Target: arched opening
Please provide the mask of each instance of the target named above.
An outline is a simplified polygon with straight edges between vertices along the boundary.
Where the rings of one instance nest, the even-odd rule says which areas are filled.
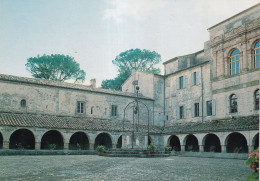
[[[239,133],[231,133],[227,138],[226,142],[227,144],[227,153],[248,153],[248,149],[247,142],[246,138],[241,134]]]
[[[26,129],[20,129],[15,131],[11,134],[9,145],[9,149],[35,149],[35,138],[33,134],[30,130]]]
[[[43,135],[43,136],[41,140],[41,149],[60,150],[64,148],[64,145],[63,138],[60,132],[55,130],[51,130],[47,132]]]
[[[221,152],[221,147],[219,137],[214,134],[209,134],[205,136],[204,139],[205,139],[204,144],[204,151],[207,152]]]
[[[0,134],[0,149],[4,148],[3,147],[3,137],[1,133]]]
[[[174,135],[172,135],[169,139],[168,143],[171,148],[172,146],[172,150],[179,151],[181,151],[180,141],[178,137]]]
[[[100,145],[103,145],[107,148],[105,149],[112,148],[112,141],[109,135],[110,134],[104,133],[99,134],[96,138],[95,141],[94,149],[96,149],[96,147]]]
[[[117,143],[116,148],[121,148],[122,146],[122,134],[118,139]]]
[[[186,138],[185,151],[189,151],[198,152],[199,150],[198,142],[197,138],[193,135],[190,135],[186,136]]]
[[[77,132],[73,134],[70,139],[69,144],[69,149],[72,150],[88,150],[89,148],[89,142],[88,138],[85,133],[81,132]]]
[[[253,141],[254,149],[257,149],[259,146],[259,133],[258,133],[254,136]]]

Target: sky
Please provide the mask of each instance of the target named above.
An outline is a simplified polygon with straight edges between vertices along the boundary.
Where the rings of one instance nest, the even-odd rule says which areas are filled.
[[[174,57],[196,52],[204,48],[204,42],[209,40],[208,28],[254,5],[260,2],[259,0],[0,0],[0,73],[4,74],[27,77],[31,77],[30,72],[26,70],[27,59],[39,55],[61,54],[73,56],[80,66],[86,73],[86,82],[83,84],[89,84],[89,80],[95,78],[97,81],[97,87],[101,85],[102,80],[111,79],[115,78],[117,74],[117,68],[112,62],[118,54],[124,51],[137,48],[155,51],[161,55],[162,63]],[[163,67],[160,63],[161,72],[163,75]]]

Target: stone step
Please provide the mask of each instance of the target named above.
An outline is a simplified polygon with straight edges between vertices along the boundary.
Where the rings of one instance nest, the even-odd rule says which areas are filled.
[[[105,153],[101,156],[114,157],[133,157],[146,158],[161,157],[168,157],[171,155],[167,154],[150,154],[152,155],[144,154],[107,154]]]

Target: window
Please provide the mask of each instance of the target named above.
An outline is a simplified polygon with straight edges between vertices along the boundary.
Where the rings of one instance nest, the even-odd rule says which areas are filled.
[[[197,72],[194,72],[193,75],[193,85],[197,85]]]
[[[111,114],[111,116],[117,116],[117,106],[116,105],[112,105]]]
[[[230,113],[234,113],[237,112],[237,96],[234,94],[233,93],[230,97]]]
[[[206,102],[207,112],[207,116],[212,116],[212,100]]]
[[[180,77],[179,78],[179,89],[183,89],[184,87],[183,81],[184,77],[182,76]]]
[[[254,68],[260,68],[260,41],[259,41],[255,44],[254,49]]]
[[[26,107],[26,100],[24,99],[23,100],[22,99],[20,103],[21,107]]]
[[[199,103],[195,103],[194,106],[194,117],[199,117],[199,111],[200,113],[199,108]]]
[[[82,102],[78,101],[77,104],[77,113],[84,113],[84,102]]]
[[[91,107],[91,114],[95,113],[94,112],[94,107]]]
[[[230,75],[234,75],[239,73],[239,55],[240,51],[237,49],[236,49],[232,51],[230,55],[229,62],[229,71]]]
[[[255,106],[255,110],[259,110],[259,90],[260,89],[256,90],[254,94]]]
[[[183,119],[184,117],[184,107],[182,106],[180,106],[179,111],[180,119]]]

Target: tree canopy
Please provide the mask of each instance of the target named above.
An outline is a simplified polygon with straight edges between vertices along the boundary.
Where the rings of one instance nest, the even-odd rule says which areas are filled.
[[[72,79],[76,82],[81,81],[82,83],[85,79],[85,74],[84,70],[81,70],[79,64],[74,59],[74,58],[67,55],[56,54],[46,55],[45,54],[42,56],[32,57],[27,59],[27,63],[25,65],[27,70],[31,73],[33,77],[38,78],[50,80],[61,81],[65,81],[71,79]]]
[[[116,78],[115,79],[105,80],[102,81],[101,87],[106,89],[110,89],[121,90],[121,86],[125,81],[131,74],[131,71],[134,70],[142,71],[150,73],[159,74],[161,69],[153,67],[161,61],[161,57],[157,52],[144,49],[143,50],[139,49],[132,49],[121,53],[111,62],[118,67],[118,72],[119,72]]]

